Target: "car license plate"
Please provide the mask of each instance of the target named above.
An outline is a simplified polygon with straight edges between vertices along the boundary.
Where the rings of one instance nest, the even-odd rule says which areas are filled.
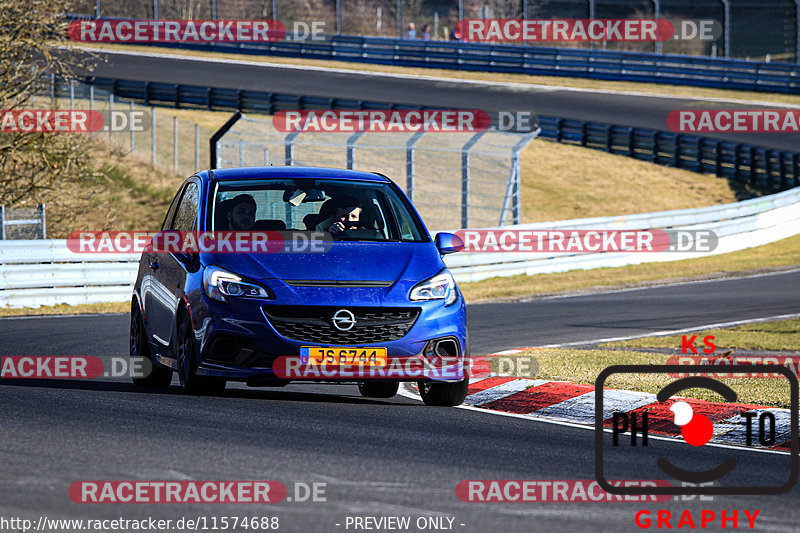
[[[300,349],[301,359],[303,363],[313,365],[326,365],[335,366],[346,365],[378,367],[385,367],[387,364],[387,349],[378,347],[366,348],[328,347],[306,347]]]

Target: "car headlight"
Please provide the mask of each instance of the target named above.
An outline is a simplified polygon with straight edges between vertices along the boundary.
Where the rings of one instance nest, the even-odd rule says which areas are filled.
[[[452,304],[456,301],[458,296],[455,282],[450,272],[445,269],[438,274],[416,285],[411,291],[409,297],[412,300],[436,300],[443,299],[446,306]]]
[[[273,298],[271,292],[266,288],[250,282],[244,281],[242,277],[215,266],[209,266],[204,269],[203,278],[203,284],[206,295],[210,298],[221,302],[228,303],[228,297],[259,298]]]

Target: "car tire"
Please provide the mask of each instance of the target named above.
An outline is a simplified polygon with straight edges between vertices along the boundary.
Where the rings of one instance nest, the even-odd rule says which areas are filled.
[[[141,313],[138,304],[134,303],[131,312],[129,351],[133,370],[131,374],[133,383],[137,386],[161,388],[169,388],[173,373],[171,369],[162,366],[153,362],[147,341]],[[139,368],[141,372],[134,372]]]
[[[442,383],[418,381],[418,388],[423,401],[426,405],[433,406],[456,406],[462,404],[466,398],[469,382],[468,378],[458,382],[446,382]]]
[[[360,392],[362,396],[369,398],[390,398],[396,395],[399,389],[399,382],[365,382],[363,381],[358,383],[359,392]]]
[[[179,314],[177,337],[177,353],[178,373],[181,392],[185,394],[198,395],[209,395],[220,394],[225,390],[226,380],[196,375],[197,359],[195,351],[194,333],[189,316],[185,311]]]

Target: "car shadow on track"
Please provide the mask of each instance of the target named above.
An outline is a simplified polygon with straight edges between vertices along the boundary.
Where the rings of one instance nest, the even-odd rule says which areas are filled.
[[[409,400],[401,396],[385,399],[373,399],[347,394],[336,394],[312,391],[299,391],[268,388],[254,388],[250,389],[230,388],[219,394],[209,395],[183,395],[177,386],[173,385],[167,389],[137,386],[129,382],[117,381],[97,381],[66,379],[44,379],[28,378],[24,379],[2,378],[0,385],[10,386],[103,392],[132,393],[153,395],[184,396],[188,398],[265,400],[291,402],[358,404],[406,406],[422,406],[422,403]]]

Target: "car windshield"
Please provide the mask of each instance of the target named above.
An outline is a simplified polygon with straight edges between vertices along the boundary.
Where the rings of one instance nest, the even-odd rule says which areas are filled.
[[[389,184],[377,182],[310,178],[296,179],[269,179],[218,181],[213,186],[210,227],[215,231],[240,230],[267,231],[299,230],[304,231],[328,231],[335,240],[368,241],[421,242],[428,240],[419,220],[406,199],[397,194]]]

